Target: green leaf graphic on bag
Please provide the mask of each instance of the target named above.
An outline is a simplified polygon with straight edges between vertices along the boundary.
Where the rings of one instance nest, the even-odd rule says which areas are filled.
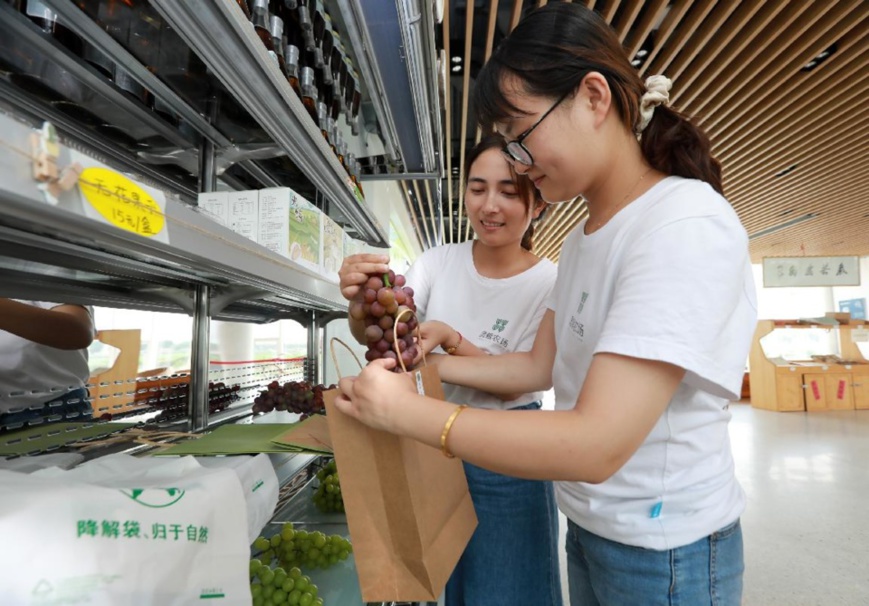
[[[153,508],[163,508],[168,507],[178,502],[185,494],[184,490],[177,488],[147,488],[143,489],[138,489],[120,490],[120,492],[139,504]]]

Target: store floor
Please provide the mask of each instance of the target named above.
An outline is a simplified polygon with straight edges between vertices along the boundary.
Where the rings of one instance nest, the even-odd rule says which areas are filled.
[[[744,606],[864,606],[869,604],[869,410],[819,413],[778,413],[755,409],[747,404],[732,405],[731,437],[738,477],[747,495],[748,505],[742,520],[745,544]],[[567,606],[566,570],[562,560],[562,581]],[[566,521],[561,516],[562,547]]]

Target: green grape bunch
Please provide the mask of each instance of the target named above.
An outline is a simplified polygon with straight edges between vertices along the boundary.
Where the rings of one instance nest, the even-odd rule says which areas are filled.
[[[335,460],[333,459],[317,472],[317,478],[319,484],[314,493],[313,497],[313,501],[318,510],[325,513],[343,513],[345,509]]]
[[[303,574],[299,567],[291,567],[288,572],[285,568],[278,566],[274,568],[258,559],[252,559],[250,563],[249,571],[250,579],[250,587],[253,606],[277,606],[285,604],[296,606],[325,606],[322,598],[318,596],[319,591],[316,585],[312,583],[310,577]]]
[[[368,362],[382,358],[391,358],[401,362],[394,368],[397,373],[402,371],[402,363],[407,370],[412,369],[418,352],[418,346],[413,335],[418,323],[415,315],[416,307],[413,298],[414,292],[412,288],[406,285],[406,278],[389,269],[388,273],[371,275],[361,289],[359,297],[350,303],[349,314],[353,319],[364,323],[367,349],[365,357]]]

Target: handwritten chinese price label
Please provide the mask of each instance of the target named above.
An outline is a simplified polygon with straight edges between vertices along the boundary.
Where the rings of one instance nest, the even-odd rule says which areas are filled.
[[[99,214],[104,220],[118,228],[146,237],[157,237],[165,229],[165,216],[161,207],[152,196],[134,182],[111,170],[99,166],[84,169],[79,178],[79,186],[85,199]]]

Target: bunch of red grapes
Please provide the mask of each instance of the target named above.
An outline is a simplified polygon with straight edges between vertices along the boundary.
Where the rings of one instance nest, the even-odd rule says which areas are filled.
[[[406,369],[411,369],[418,352],[418,347],[413,335],[418,323],[415,315],[416,307],[413,300],[414,290],[406,284],[405,277],[390,270],[387,274],[370,275],[361,290],[360,297],[351,304],[349,314],[354,319],[365,323],[365,338],[368,349],[365,355],[368,362],[381,358],[400,359]],[[400,362],[395,368],[396,373],[403,370]]]
[[[291,412],[301,414],[301,421],[314,414],[325,414],[323,395],[324,391],[334,388],[335,386],[327,387],[321,384],[313,385],[306,381],[292,382],[281,384],[277,381],[273,381],[254,400],[253,413],[266,413],[274,410]]]

